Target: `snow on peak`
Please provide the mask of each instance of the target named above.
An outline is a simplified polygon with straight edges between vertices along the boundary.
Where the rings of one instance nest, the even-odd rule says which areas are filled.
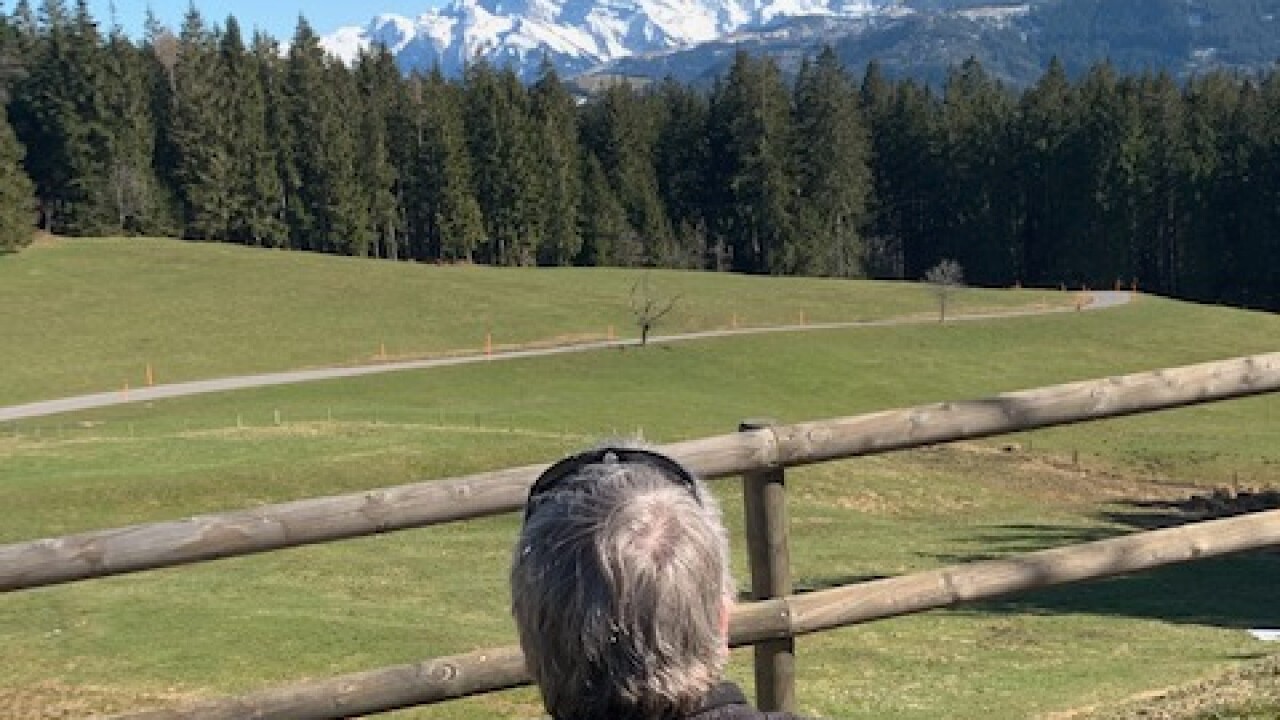
[[[363,50],[377,43],[391,50],[403,68],[439,66],[446,75],[460,75],[464,64],[478,55],[499,64],[513,63],[524,78],[533,75],[545,54],[562,72],[573,73],[594,65],[630,55],[676,49],[713,40],[745,28],[766,25],[783,18],[810,16],[857,17],[898,11],[901,0],[454,0],[445,7],[426,11],[413,20],[396,14],[378,14],[364,27],[344,27],[323,38],[322,45],[330,53],[349,63]]]

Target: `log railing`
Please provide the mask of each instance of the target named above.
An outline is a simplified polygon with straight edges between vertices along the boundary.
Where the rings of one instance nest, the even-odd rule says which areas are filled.
[[[787,467],[1280,391],[1280,352],[1202,364],[1003,394],[974,401],[945,403],[793,425],[746,424],[736,433],[672,444],[661,448],[707,478],[744,475],[754,599],[736,609],[732,624],[733,643],[757,645],[757,679],[765,708],[787,708],[793,703],[793,638],[799,634],[1022,591],[1280,544],[1280,511],[1158,531],[792,596],[788,571],[783,471]],[[542,464],[340,496],[302,500],[252,509],[0,546],[0,591],[10,591],[475,518],[518,509]],[[454,698],[527,683],[518,650],[503,648],[301,684],[178,710],[138,713],[129,718],[340,718]]]
[[[735,647],[768,643],[874,620],[951,606],[959,603],[991,599],[1023,591],[1153,569],[1164,566],[1280,545],[1280,509],[961,565],[738,605],[730,625],[731,644]],[[439,702],[513,687],[529,683],[518,647],[503,647],[293,685],[241,697],[211,700],[181,708],[121,715],[113,720],[240,720],[244,718],[287,720],[331,720]],[[774,693],[780,679],[766,677]],[[794,696],[788,686],[781,698]]]

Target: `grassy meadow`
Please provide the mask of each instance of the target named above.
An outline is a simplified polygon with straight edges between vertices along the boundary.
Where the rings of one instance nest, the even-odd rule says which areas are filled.
[[[1139,296],[1131,305],[1096,313],[750,336],[362,377],[138,404],[0,425],[0,543],[389,485],[547,460],[607,436],[637,434],[661,443],[731,431],[742,418],[768,416],[788,423],[1277,350],[1280,317]],[[55,241],[0,260],[1,405],[102,390],[155,365],[158,382],[366,361],[378,355],[414,356],[479,350],[485,332],[514,345],[630,334],[627,297],[634,271],[428,267],[155,240]],[[508,516],[0,596],[0,718],[64,718],[223,694],[514,642],[504,577],[517,518]],[[1280,626],[1280,556],[1261,553],[847,628],[798,640],[800,710],[826,718],[993,720],[1095,718],[1153,697],[1274,676],[1280,647],[1251,639],[1244,628]],[[1189,499],[1217,488],[1280,488],[1280,397],[1260,398],[789,470],[793,565],[798,587],[815,588],[1102,537],[1186,519]],[[682,295],[676,314],[658,332],[746,325],[906,317],[934,311],[928,291],[910,284],[653,272],[654,287]],[[392,714],[398,718],[538,718],[536,695],[526,689]],[[958,310],[1070,304],[1070,294],[1028,291],[964,292]],[[740,494],[728,480],[716,483],[734,539],[736,573],[745,585]],[[1255,717],[1255,693],[1216,718]],[[750,653],[738,651],[731,674],[749,685]]]
[[[6,377],[0,383],[0,405],[141,386],[151,365],[153,382],[162,383],[241,374],[479,352],[490,342],[495,349],[595,340],[638,335],[629,305],[630,291],[644,273],[627,269],[520,269],[473,266],[428,266],[213,244],[137,239],[46,240],[19,254],[0,258],[0,299],[6,309],[0,358]],[[934,298],[910,285],[655,271],[649,279],[655,298],[680,298],[671,314],[658,325],[657,334],[792,323],[872,320],[936,314]],[[1070,305],[1072,293],[970,291],[957,295],[955,312],[1046,304]]]

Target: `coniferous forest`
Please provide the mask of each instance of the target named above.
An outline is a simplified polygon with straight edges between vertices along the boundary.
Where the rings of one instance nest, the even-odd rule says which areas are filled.
[[[941,87],[886,78],[876,65],[845,69],[828,49],[786,78],[773,61],[740,53],[709,89],[669,80],[640,88],[620,82],[585,99],[575,98],[550,66],[529,86],[504,69],[476,62],[456,81],[434,73],[404,75],[386,51],[370,51],[348,66],[326,56],[314,31],[302,20],[287,48],[262,33],[246,38],[234,18],[212,24],[193,9],[175,32],[151,21],[139,41],[96,23],[83,0],[21,0],[0,21],[0,66],[9,120],[0,127],[0,250],[24,246],[32,226],[67,235],[144,234],[401,260],[500,264],[661,266],[765,273],[918,279],[943,258],[959,260],[970,283],[985,285],[1124,287],[1250,307],[1280,307],[1280,76],[1208,74],[1180,83],[1165,74],[1119,75],[1105,61],[1072,78],[1057,61],[1028,89],[1003,87],[974,60],[952,69]]]

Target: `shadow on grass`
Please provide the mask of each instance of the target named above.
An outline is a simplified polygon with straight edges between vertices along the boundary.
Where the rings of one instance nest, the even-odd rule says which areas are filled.
[[[1190,562],[1155,570],[1016,594],[1005,599],[967,605],[967,610],[996,613],[1084,613],[1147,618],[1176,622],[1233,628],[1280,627],[1280,553],[1273,549]],[[1103,539],[1133,532],[1172,527],[1205,520],[1280,507],[1280,492],[1240,493],[1218,491],[1181,500],[1136,500],[1117,503],[1097,516],[1104,526],[1070,527],[1032,525],[997,526],[974,540],[992,551],[980,557],[937,556],[945,564],[987,559],[1005,555]]]
[[[1036,614],[1094,614],[1133,617],[1231,628],[1280,627],[1280,550],[1271,549],[1191,562],[1150,571],[1014,594],[1002,599],[963,605],[965,612]],[[1115,503],[1097,515],[1099,524],[1072,526],[1013,524],[988,527],[965,541],[969,545],[984,549],[980,554],[930,554],[940,565],[954,565],[1110,538],[1135,532],[1168,527],[1260,510],[1280,508],[1280,493],[1236,494],[1221,491],[1177,501],[1132,500]],[[884,576],[797,578],[796,590],[805,592],[878,579]]]

